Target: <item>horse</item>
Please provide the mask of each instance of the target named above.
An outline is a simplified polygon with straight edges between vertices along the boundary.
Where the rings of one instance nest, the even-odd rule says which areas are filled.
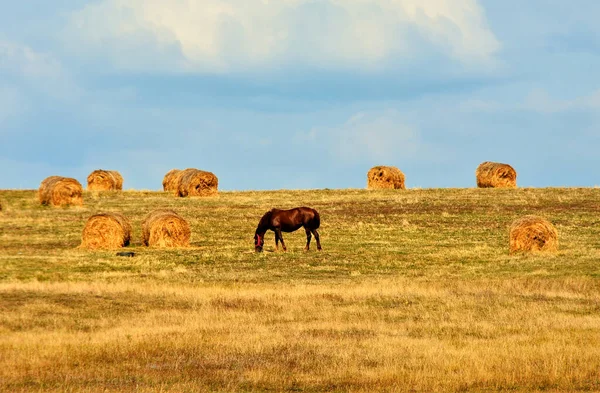
[[[319,235],[317,231],[320,225],[320,215],[316,210],[308,207],[299,207],[288,210],[272,209],[264,214],[260,220],[256,229],[254,238],[255,252],[262,252],[264,241],[264,236],[267,230],[272,230],[275,234],[275,242],[276,250],[278,250],[278,242],[281,241],[283,250],[287,251],[281,232],[292,232],[302,227],[306,230],[307,242],[304,250],[308,252],[311,239],[311,232],[316,239],[318,251],[322,250]]]

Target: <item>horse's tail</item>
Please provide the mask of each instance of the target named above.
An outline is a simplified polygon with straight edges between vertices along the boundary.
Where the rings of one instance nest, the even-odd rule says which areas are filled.
[[[319,213],[315,210],[313,208],[314,216],[313,221],[314,225],[313,225],[315,230],[316,229],[320,227],[320,217]]]

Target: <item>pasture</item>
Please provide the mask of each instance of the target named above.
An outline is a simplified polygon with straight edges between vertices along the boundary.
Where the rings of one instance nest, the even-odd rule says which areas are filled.
[[[600,391],[600,189],[474,189],[342,190],[223,192],[208,198],[177,198],[166,192],[123,191],[84,192],[84,205],[66,208],[41,207],[34,191],[0,190],[0,377],[0,392],[183,392],[282,391],[331,392],[510,391],[519,392]],[[274,234],[267,231],[263,253],[254,253],[253,234],[261,215],[273,207],[288,208],[307,205],[320,211],[322,252],[303,252],[306,238],[303,230],[283,235],[289,252],[274,252]],[[116,256],[116,251],[89,251],[77,249],[87,217],[104,211],[123,213],[133,224],[132,246],[123,249],[137,254],[131,258]],[[559,251],[555,254],[515,255],[508,254],[508,229],[512,221],[528,213],[547,217],[559,231]],[[190,223],[192,233],[189,248],[159,249],[141,246],[141,221],[148,212],[161,208],[172,208]]]

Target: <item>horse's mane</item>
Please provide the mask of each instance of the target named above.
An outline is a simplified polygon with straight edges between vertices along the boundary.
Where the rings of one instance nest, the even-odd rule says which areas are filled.
[[[265,232],[268,228],[270,224],[271,217],[273,213],[273,209],[264,214],[260,220],[257,227],[256,232],[257,233],[261,232]]]

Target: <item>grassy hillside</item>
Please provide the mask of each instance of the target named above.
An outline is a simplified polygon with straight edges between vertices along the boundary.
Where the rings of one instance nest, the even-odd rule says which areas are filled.
[[[600,391],[600,189],[437,189],[396,191],[336,190],[248,192],[224,192],[212,198],[176,198],[163,192],[126,192],[85,193],[83,208],[52,208],[40,206],[33,191],[0,191],[0,391],[341,391]],[[253,253],[253,233],[260,216],[271,207],[287,208],[302,205],[313,207],[320,211],[323,252],[303,252],[304,231],[284,235],[289,252],[274,252],[274,235],[268,231],[264,254]],[[133,258],[117,257],[114,251],[89,252],[78,248],[86,218],[99,211],[123,212],[133,223]],[[554,223],[560,233],[558,255],[508,255],[508,227],[512,220],[526,214],[540,214]],[[150,210],[171,207],[190,222],[192,229],[191,248],[172,250],[151,249],[141,246],[141,220]]]

